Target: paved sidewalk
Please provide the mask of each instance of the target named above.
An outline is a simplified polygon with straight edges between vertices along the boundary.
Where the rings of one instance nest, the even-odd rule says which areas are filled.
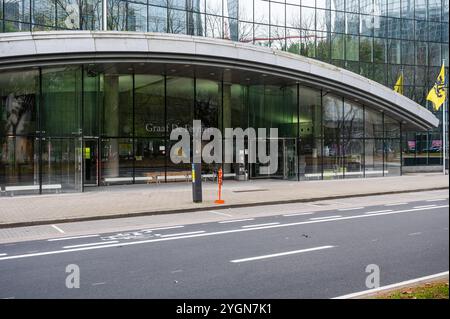
[[[217,185],[213,183],[205,183],[203,189],[203,204],[192,204],[191,183],[173,184],[121,186],[96,188],[84,193],[34,196],[6,197],[0,197],[0,228],[25,226],[76,221],[138,216],[174,212],[184,212],[200,210],[215,210],[225,208],[296,202],[302,202],[350,197],[388,194],[441,189],[449,188],[449,182],[448,177],[441,174],[417,174],[400,177],[322,181],[296,182],[267,180],[243,182],[225,181],[223,194],[226,204],[222,206],[215,205],[214,201],[217,196]]]

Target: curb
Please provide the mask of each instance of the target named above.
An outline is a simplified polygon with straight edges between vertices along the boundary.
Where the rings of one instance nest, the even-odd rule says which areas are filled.
[[[323,200],[335,200],[348,198],[363,197],[378,196],[396,194],[402,194],[426,191],[447,190],[450,188],[448,187],[440,187],[423,189],[405,190],[382,192],[378,192],[362,194],[342,195],[326,197],[321,197],[302,199],[281,200],[277,201],[259,202],[238,204],[234,204],[218,206],[210,206],[194,208],[185,208],[158,211],[144,212],[134,212],[120,214],[96,216],[65,218],[50,220],[33,221],[9,223],[4,223],[0,224],[0,229],[24,227],[46,225],[68,223],[75,222],[94,221],[110,219],[118,219],[134,217],[138,217],[158,215],[163,215],[179,213],[187,213],[203,211],[208,211],[212,209],[217,210],[222,210],[234,208],[242,208],[260,206],[265,206],[285,204],[304,203],[313,202]]]
[[[444,272],[433,275],[427,276],[406,281],[385,286],[378,288],[354,293],[337,297],[331,299],[363,299],[385,293],[408,287],[416,287],[421,285],[425,283],[434,282],[449,278],[449,271]]]

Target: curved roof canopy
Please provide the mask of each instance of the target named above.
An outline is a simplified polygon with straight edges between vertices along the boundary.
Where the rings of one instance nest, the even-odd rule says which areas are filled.
[[[439,126],[439,121],[432,113],[413,101],[376,82],[341,68],[316,60],[297,55],[258,46],[218,39],[180,35],[153,33],[98,31],[56,31],[52,32],[0,33],[0,70],[37,66],[85,63],[146,62],[153,63],[185,63],[250,71],[279,76],[338,94],[372,108],[382,111],[403,123],[405,127],[413,129],[428,129]]]

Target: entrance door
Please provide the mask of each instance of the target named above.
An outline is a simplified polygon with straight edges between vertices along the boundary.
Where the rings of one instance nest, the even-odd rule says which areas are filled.
[[[84,186],[99,186],[99,151],[98,153],[99,148],[98,143],[99,145],[99,139],[85,139],[83,147],[84,163]]]

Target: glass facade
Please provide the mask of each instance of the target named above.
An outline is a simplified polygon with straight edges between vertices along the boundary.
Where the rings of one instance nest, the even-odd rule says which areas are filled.
[[[40,31],[51,30],[107,30],[175,33],[226,39],[270,47],[321,60],[352,71],[392,88],[402,71],[405,76],[405,95],[432,111],[432,106],[425,99],[429,89],[433,86],[443,59],[449,60],[449,0],[221,0],[0,0],[0,32]],[[437,165],[442,163],[442,128],[425,133],[412,133],[405,136],[403,143],[405,165]],[[106,7],[106,18],[104,23],[103,7]],[[442,119],[442,114],[438,111],[435,116]]]
[[[355,178],[401,175],[401,124],[383,113],[337,95],[279,77],[249,72],[243,77],[241,71],[223,70],[218,67],[140,63],[137,71],[131,63],[105,64],[41,67],[41,68],[0,73],[0,188],[21,187],[32,193],[65,192],[78,192],[89,186],[121,184],[156,183],[189,179],[190,164],[173,164],[169,156],[174,142],[170,140],[170,132],[177,127],[192,129],[193,119],[201,120],[204,127],[233,128],[278,128],[278,170],[269,176],[259,163],[249,163],[248,158],[244,158],[244,170],[252,178],[272,178],[292,180],[309,180]],[[226,177],[238,177],[243,173],[238,163],[224,165]],[[203,164],[203,174],[210,174],[217,170],[217,164]]]

